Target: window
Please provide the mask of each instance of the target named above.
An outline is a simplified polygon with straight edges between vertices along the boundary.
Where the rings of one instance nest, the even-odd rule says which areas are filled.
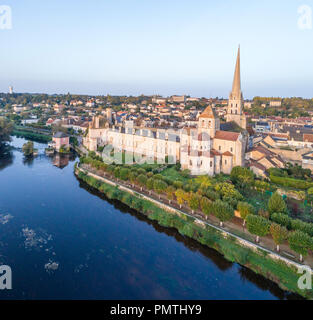
[[[219,146],[219,151],[221,151],[221,146]]]
[[[231,146],[230,151],[233,152],[233,148]]]
[[[225,166],[227,164],[227,160],[225,160]]]
[[[212,161],[210,161],[210,167],[214,166],[213,165]]]
[[[192,160],[190,160],[190,166],[192,166]]]

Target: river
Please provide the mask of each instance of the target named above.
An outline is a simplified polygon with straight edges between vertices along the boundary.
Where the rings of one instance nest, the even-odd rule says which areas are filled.
[[[13,138],[11,145],[15,147],[12,154],[0,160],[0,265],[5,264],[11,266],[13,275],[12,290],[0,290],[0,299],[291,299],[297,297],[280,289],[272,282],[235,263],[228,262],[217,252],[181,235],[175,230],[161,227],[143,216],[119,203],[110,201],[81,182],[74,176],[73,169],[76,157],[47,157],[44,153],[45,144],[34,143],[39,150],[39,156],[30,161],[26,161],[20,149],[25,140],[20,138]]]

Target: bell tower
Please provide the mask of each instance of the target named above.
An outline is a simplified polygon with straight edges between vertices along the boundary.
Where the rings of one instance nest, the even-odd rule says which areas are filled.
[[[204,111],[199,117],[198,124],[198,128],[200,132],[204,132],[208,133],[211,138],[214,138],[216,130],[220,130],[220,122],[214,111],[211,106],[208,106]]]
[[[226,120],[227,122],[231,122],[231,121],[235,122],[241,127],[245,129],[246,129],[246,118],[243,112],[243,97],[241,89],[241,85],[240,64],[240,46],[238,49],[237,59],[234,76],[232,90],[229,96],[229,101],[227,111]]]

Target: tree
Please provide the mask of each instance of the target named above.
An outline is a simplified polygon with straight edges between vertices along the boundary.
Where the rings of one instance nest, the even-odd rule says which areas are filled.
[[[245,187],[253,184],[254,180],[254,175],[252,171],[250,169],[238,166],[237,166],[232,169],[230,176],[233,183],[241,187]]]
[[[221,196],[223,200],[224,201],[229,203],[230,204],[234,207],[236,207],[238,202],[239,201],[243,200],[243,196],[238,191],[233,184],[225,182],[220,182],[215,185],[215,189]]]
[[[281,196],[276,191],[271,197],[269,200],[268,205],[268,209],[270,213],[275,213],[273,212],[280,213],[286,213],[287,211],[287,207],[285,202]]]
[[[280,250],[279,246],[282,242],[288,238],[288,232],[286,228],[278,224],[274,223],[272,223],[270,227],[270,232],[275,243],[277,247],[277,251],[279,252]]]
[[[238,202],[237,209],[239,211],[240,215],[243,220],[243,226],[245,226],[247,216],[255,213],[254,207],[248,203],[246,202]]]
[[[289,245],[291,249],[299,254],[300,254],[300,260],[302,263],[303,259],[303,256],[307,256],[308,250],[312,245],[312,240],[310,236],[305,233],[301,231],[298,230],[291,233],[290,234],[288,238]]]
[[[148,180],[147,178],[146,186],[149,191],[149,194],[151,194],[151,190],[153,190],[154,184],[154,180],[153,178],[149,178]]]
[[[120,176],[120,167],[115,167],[114,172],[114,174],[115,178],[119,178]]]
[[[171,202],[174,198],[174,196],[175,188],[171,186],[168,186],[166,190],[167,197],[169,201],[170,204]]]
[[[234,211],[232,207],[227,203],[220,200],[217,200],[213,202],[212,207],[212,212],[220,221],[220,226],[223,227],[223,222],[227,221],[232,219],[234,215]]]
[[[210,215],[212,212],[212,202],[207,198],[206,197],[202,197],[200,202],[201,206],[201,209],[203,213],[204,213],[206,217]]]
[[[265,236],[269,233],[270,223],[268,220],[260,216],[254,215],[248,215],[247,220],[247,228],[249,232],[257,236],[256,239],[257,244],[259,241],[259,237],[261,236]]]
[[[181,208],[185,201],[184,198],[184,194],[185,194],[184,190],[180,189],[177,189],[175,193],[176,198],[178,203],[180,207]]]
[[[191,209],[192,209],[192,213],[199,208],[200,203],[199,199],[199,195],[196,194],[192,192],[191,191],[189,196],[188,203],[188,204]]]
[[[145,186],[147,182],[147,178],[145,174],[139,174],[136,179],[137,182],[141,188],[141,192],[144,186]]]
[[[122,168],[120,171],[120,179],[125,181],[129,179],[130,170],[127,168]]]
[[[10,139],[10,135],[13,129],[13,127],[12,123],[8,121],[3,118],[0,117],[0,152],[3,146],[4,146],[5,142],[9,142],[11,138]]]
[[[136,181],[137,175],[135,171],[131,170],[129,174],[129,179],[132,185],[134,186],[134,185]]]
[[[279,213],[274,213],[272,214],[271,215],[271,220],[283,226],[284,226],[289,229],[291,228],[291,224],[292,220],[287,214]]]
[[[34,143],[31,141],[26,142],[28,143],[23,144],[22,150],[24,154],[24,156],[29,157],[33,155],[34,151]]]
[[[154,186],[153,184],[154,189],[159,195],[159,200],[160,198],[160,194],[165,191],[168,185],[167,184],[167,183],[161,180],[158,179],[154,181]]]

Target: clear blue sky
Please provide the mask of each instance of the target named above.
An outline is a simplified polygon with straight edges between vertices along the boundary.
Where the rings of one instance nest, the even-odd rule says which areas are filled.
[[[0,30],[1,47],[0,74],[0,92],[8,92],[8,85],[13,84],[15,92],[29,92],[107,94],[189,94],[193,96],[228,96],[231,87],[237,48],[240,42],[241,48],[242,89],[245,97],[249,98],[256,95],[313,97],[313,30],[299,30],[297,24],[299,15],[297,10],[300,5],[307,4],[313,8],[313,0],[264,0],[260,1],[236,0],[44,0],[7,0],[4,4],[11,5],[13,26],[12,30]]]

